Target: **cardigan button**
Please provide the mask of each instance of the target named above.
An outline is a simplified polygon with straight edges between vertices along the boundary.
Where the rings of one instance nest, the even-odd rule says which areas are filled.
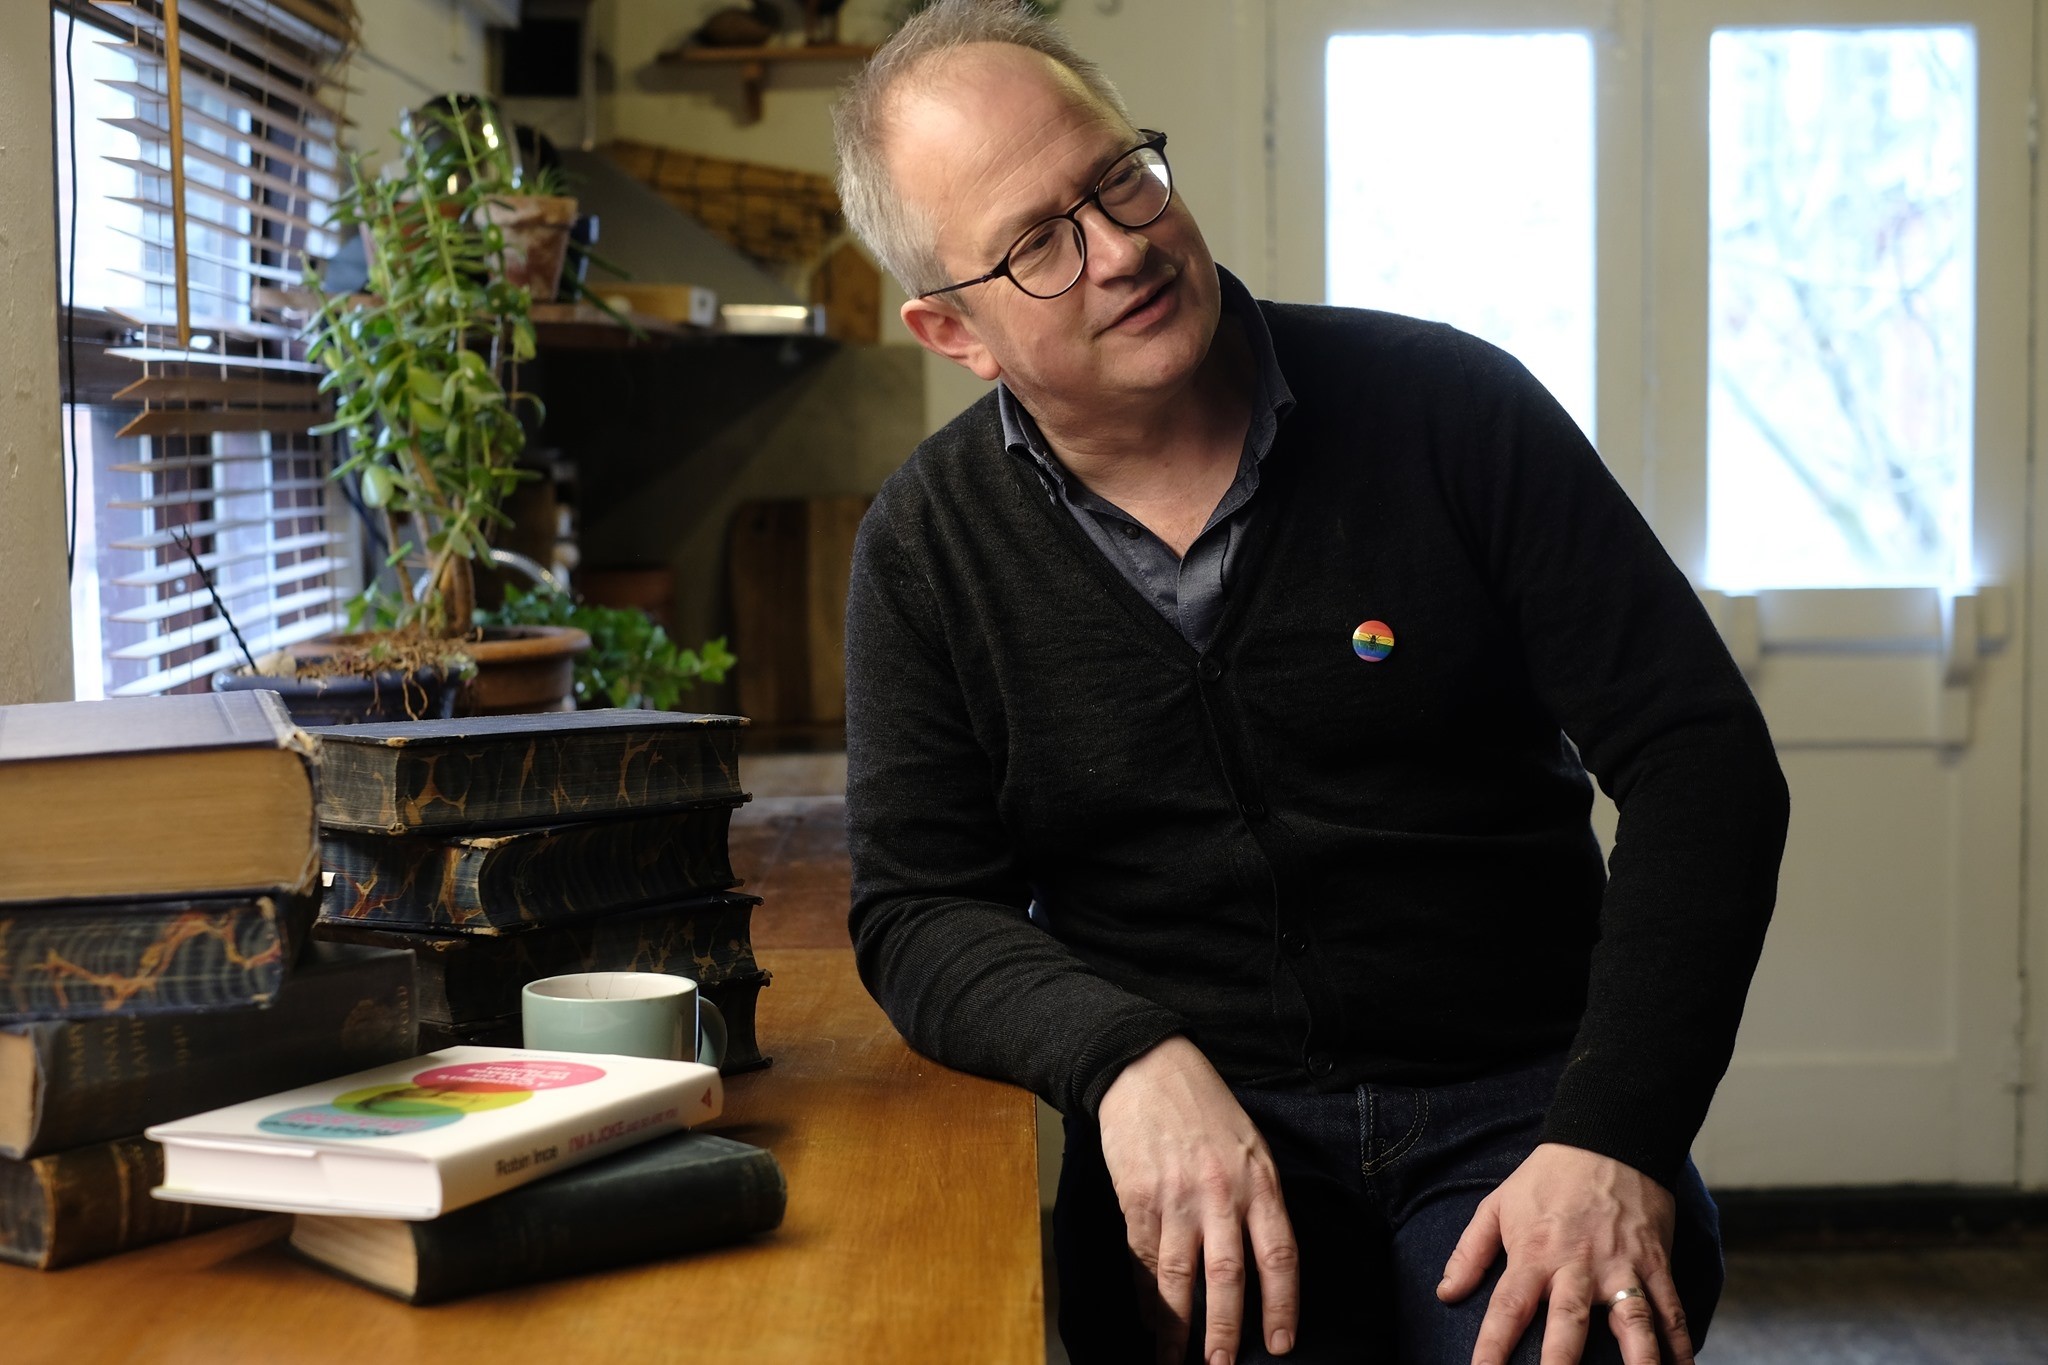
[[[1214,656],[1205,656],[1198,665],[1198,676],[1203,680],[1209,682],[1215,682],[1222,676],[1225,670],[1223,662]]]
[[[1256,822],[1264,820],[1267,816],[1268,808],[1262,803],[1254,801],[1240,804],[1240,814],[1249,822]]]
[[[1326,1053],[1314,1053],[1307,1058],[1307,1068],[1312,1077],[1321,1078],[1330,1074],[1334,1068],[1333,1060]]]
[[[1300,955],[1306,952],[1309,946],[1305,936],[1296,932],[1288,932],[1281,937],[1281,945],[1286,952],[1292,955]]]

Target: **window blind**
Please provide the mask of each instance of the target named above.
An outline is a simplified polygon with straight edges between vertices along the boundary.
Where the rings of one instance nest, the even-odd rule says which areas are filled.
[[[308,433],[332,414],[298,335],[304,312],[296,294],[306,257],[330,257],[340,243],[323,229],[343,181],[338,148],[345,125],[342,73],[358,32],[352,0],[89,0],[72,11],[97,22],[103,86],[120,100],[102,122],[127,137],[106,159],[123,173],[123,192],[110,195],[137,250],[118,272],[140,288],[111,312],[130,342],[107,351],[135,367],[118,401],[140,406],[116,433],[125,457],[100,472],[97,553],[105,693],[131,695],[203,688],[214,671],[243,661],[229,619],[256,655],[342,628],[345,602],[361,583],[357,536],[339,487],[327,477],[337,459],[335,439]]]

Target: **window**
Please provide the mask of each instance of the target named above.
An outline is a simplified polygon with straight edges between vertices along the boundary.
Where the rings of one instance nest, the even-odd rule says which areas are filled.
[[[173,120],[169,16],[149,0],[114,17],[85,9],[56,16],[60,246],[68,357],[67,434],[75,455],[74,665],[80,697],[206,689],[211,672],[241,661],[243,643],[258,654],[339,628],[342,602],[361,580],[355,532],[335,483],[332,440],[306,434],[328,415],[297,342],[292,295],[305,253],[329,254],[334,244],[317,230],[336,191],[336,117],[321,90],[349,49],[354,17],[347,1],[186,0],[177,44],[180,117]]]
[[[1710,250],[1707,582],[1718,587],[1847,587],[1968,582],[1974,365],[1976,98],[1974,34],[1965,28],[1722,29],[1710,44]]]
[[[1589,435],[1594,432],[1594,140],[1591,42],[1584,33],[1348,34],[1333,35],[1327,44],[1327,301],[1417,315],[1450,323],[1511,351],[1546,384]]]

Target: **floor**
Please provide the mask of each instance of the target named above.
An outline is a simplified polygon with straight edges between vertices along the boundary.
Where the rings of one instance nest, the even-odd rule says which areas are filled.
[[[1739,1249],[1729,1254],[1729,1278],[1721,1312],[1714,1323],[1702,1364],[1813,1365],[2014,1365],[2048,1363],[2048,1235],[2038,1234],[1954,1245],[1783,1250]]]
[[[1702,1365],[2048,1365],[2048,1230],[1969,1239],[1923,1238],[1913,1243],[1846,1236],[1826,1245],[1797,1245],[1769,1237],[1730,1249],[1727,1289],[1701,1357]],[[819,815],[786,798],[844,792],[844,753],[778,753],[747,756],[743,761],[744,783],[757,799],[735,827],[735,862],[747,840],[789,842],[779,859],[789,885],[771,888],[784,913],[756,930],[795,941],[843,936],[844,867],[798,856],[806,842],[830,841],[814,827]],[[1046,1260],[1048,1365],[1068,1365],[1055,1328],[1056,1290],[1049,1250]],[[1056,1153],[1057,1129],[1041,1139]],[[1049,1160],[1041,1174],[1048,1183],[1055,1166]]]
[[[1730,1251],[1727,1290],[1699,1359],[1702,1365],[2048,1365],[2048,1234],[1981,1245]],[[1067,1365],[1068,1357],[1057,1337],[1054,1270],[1047,1254],[1047,1365]]]

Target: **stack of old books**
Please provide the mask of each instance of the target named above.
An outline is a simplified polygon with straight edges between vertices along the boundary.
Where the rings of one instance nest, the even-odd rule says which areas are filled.
[[[413,961],[391,950],[306,944],[318,902],[311,746],[267,691],[235,694],[0,707],[0,1006],[0,1259],[50,1269],[194,1231],[232,1215],[151,1200],[163,1155],[142,1133],[149,1124],[413,1053]]]
[[[690,976],[722,1013],[728,1026],[727,1072],[765,1065],[755,1030],[756,997],[769,978],[752,953],[749,918],[758,898],[738,892],[726,844],[731,813],[747,799],[738,782],[738,746],[744,718],[631,710],[600,710],[321,729],[320,817],[326,886],[315,935],[327,940],[414,950],[419,962],[422,1047],[519,1045],[521,988],[539,977],[595,970],[658,971]]]

